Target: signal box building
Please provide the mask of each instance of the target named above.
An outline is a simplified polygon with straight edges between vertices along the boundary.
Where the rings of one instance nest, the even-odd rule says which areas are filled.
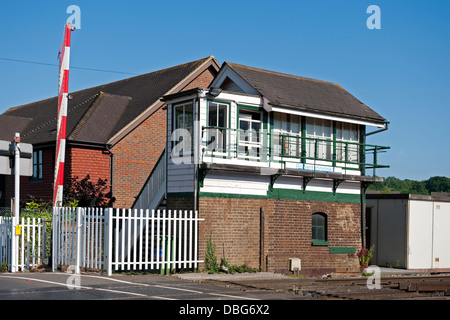
[[[370,128],[372,133],[387,129],[388,121],[337,84],[225,62],[209,87],[199,87],[163,96],[163,101],[167,107],[167,138],[165,147],[133,205],[136,208],[198,210],[200,217],[205,219],[199,225],[199,256],[204,257],[207,241],[210,237],[215,246],[218,258],[225,258],[230,264],[245,265],[263,270],[279,272],[289,270],[295,260],[302,274],[320,274],[332,272],[351,272],[360,270],[356,253],[365,243],[365,188],[371,183],[383,180],[376,176],[377,170],[385,166],[378,163],[378,154],[388,148],[367,143]]]

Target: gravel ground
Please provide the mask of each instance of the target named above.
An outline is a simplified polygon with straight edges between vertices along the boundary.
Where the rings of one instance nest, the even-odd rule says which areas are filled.
[[[203,280],[233,281],[240,280],[264,280],[287,279],[291,279],[294,277],[283,274],[268,272],[244,273],[226,274],[228,273],[209,274],[205,272],[199,272],[197,273],[185,273],[175,274],[174,276],[184,279],[196,281]],[[380,268],[381,274],[383,276],[402,276],[406,275],[410,276],[415,275],[426,275],[429,273],[423,272],[413,271],[400,269],[388,268]],[[313,278],[345,278],[362,277],[361,273],[351,274],[345,274],[334,273],[330,274],[326,274]]]
[[[232,274],[220,273],[216,274],[200,273],[184,273],[176,274],[175,276],[183,279],[195,281],[202,280],[214,280],[225,281],[248,280],[255,280],[278,279],[289,279],[289,277],[285,275],[277,273],[265,272],[259,272],[255,273],[240,273]]]

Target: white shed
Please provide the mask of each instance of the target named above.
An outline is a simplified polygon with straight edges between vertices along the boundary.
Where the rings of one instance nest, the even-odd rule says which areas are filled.
[[[404,268],[411,270],[450,270],[450,196],[434,196],[407,194],[367,194],[366,208],[367,220],[367,243],[375,246],[372,264],[382,266]]]

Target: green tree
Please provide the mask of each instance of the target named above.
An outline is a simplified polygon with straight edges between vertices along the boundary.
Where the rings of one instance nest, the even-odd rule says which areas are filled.
[[[373,190],[378,191],[381,193],[386,193],[399,192],[405,194],[411,193],[414,194],[424,194],[426,195],[432,192],[450,192],[450,179],[446,177],[436,176],[437,177],[432,177],[427,180],[421,181],[406,179],[402,180],[395,177],[387,177],[384,182],[380,183],[375,183],[368,188],[368,190]]]
[[[450,192],[450,178],[449,178],[442,176],[434,176],[436,177],[432,177],[425,181],[425,185],[427,190],[431,193],[432,192]]]

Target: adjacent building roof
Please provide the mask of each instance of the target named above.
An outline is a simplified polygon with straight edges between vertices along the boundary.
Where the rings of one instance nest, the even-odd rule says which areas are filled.
[[[135,126],[140,123],[139,119],[147,117],[162,105],[160,99],[163,95],[179,91],[203,71],[211,67],[217,72],[220,66],[213,56],[161,70],[98,86],[70,93],[71,98],[68,103],[67,126],[67,141],[73,141],[102,144],[111,143],[115,138],[125,134]],[[34,144],[52,143],[56,141],[57,117],[57,108],[58,98],[54,97],[46,100],[39,101],[9,109],[0,116],[0,138],[7,139],[12,139],[15,132],[20,132],[22,142]],[[20,126],[10,125],[12,120]]]
[[[222,68],[229,67],[273,105],[297,109],[303,111],[328,114],[361,119],[381,123],[387,122],[387,120],[345,90],[339,85],[334,83],[318,80],[261,69],[228,62],[225,62]]]

